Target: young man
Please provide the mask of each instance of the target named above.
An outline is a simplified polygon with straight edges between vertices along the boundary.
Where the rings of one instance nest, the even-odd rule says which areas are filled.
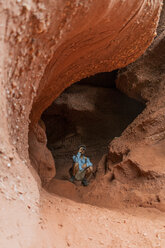
[[[68,180],[71,182],[74,182],[75,180],[82,181],[82,183],[84,186],[88,186],[89,183],[88,183],[87,179],[91,174],[93,171],[93,166],[89,159],[90,158],[85,157],[84,155],[86,150],[86,146],[85,145],[81,145],[79,148],[79,150],[76,156],[74,154],[73,159],[73,165],[69,172],[71,176],[72,177]]]

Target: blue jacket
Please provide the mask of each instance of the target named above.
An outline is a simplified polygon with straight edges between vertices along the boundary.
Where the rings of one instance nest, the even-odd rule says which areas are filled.
[[[74,162],[79,164],[79,170],[82,171],[86,168],[82,168],[83,165],[86,164],[88,168],[89,167],[93,165],[92,164],[89,159],[87,156],[86,158],[83,154],[83,158],[81,158],[81,153],[78,152],[76,156],[74,154],[73,159]]]

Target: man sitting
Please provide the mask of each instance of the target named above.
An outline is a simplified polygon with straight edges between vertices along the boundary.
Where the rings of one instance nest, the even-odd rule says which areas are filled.
[[[85,157],[84,155],[86,150],[86,146],[85,145],[81,145],[79,148],[79,150],[76,156],[74,154],[73,158],[73,162],[74,162],[72,167],[70,168],[69,172],[71,176],[72,177],[68,180],[71,182],[74,182],[75,180],[82,181],[82,183],[84,186],[88,186],[89,182],[88,184],[87,178],[92,174],[93,170],[93,166],[89,159],[90,158]]]

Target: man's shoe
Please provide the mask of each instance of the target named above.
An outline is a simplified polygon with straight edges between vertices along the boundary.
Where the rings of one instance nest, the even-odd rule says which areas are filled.
[[[88,186],[89,185],[88,181],[84,178],[82,181],[83,186]]]
[[[68,180],[73,183],[75,180],[75,176],[73,176]]]

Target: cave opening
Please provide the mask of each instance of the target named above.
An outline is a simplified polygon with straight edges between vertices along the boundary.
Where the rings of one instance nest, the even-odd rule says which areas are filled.
[[[119,137],[125,129],[144,109],[144,104],[128,97],[116,88],[115,79],[116,81],[118,70],[110,72],[100,73],[84,79],[72,85],[68,88],[46,109],[42,115],[42,120],[44,121],[46,128],[47,141],[47,146],[51,151],[55,161],[56,173],[55,179],[60,180],[66,180],[69,176],[68,170],[72,165],[72,156],[77,153],[80,144],[85,144],[87,148],[86,154],[90,159],[94,166],[94,171],[97,171],[97,167],[104,154],[107,154],[109,144],[115,137]],[[56,193],[58,193],[57,188],[56,189]]]

